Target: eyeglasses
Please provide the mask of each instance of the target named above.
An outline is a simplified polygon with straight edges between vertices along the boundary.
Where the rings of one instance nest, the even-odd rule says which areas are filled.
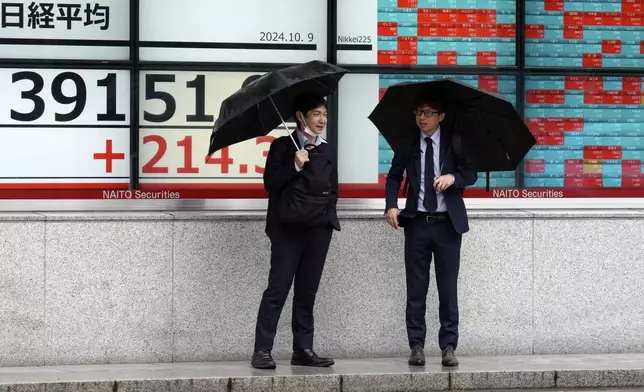
[[[413,111],[416,116],[423,116],[430,117],[435,114],[437,114],[440,112],[433,110],[426,109],[420,110],[417,109]]]

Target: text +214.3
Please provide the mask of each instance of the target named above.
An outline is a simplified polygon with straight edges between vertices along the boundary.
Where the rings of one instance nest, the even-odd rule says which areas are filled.
[[[168,151],[168,142],[164,136],[157,134],[152,134],[143,137],[143,144],[156,143],[157,147],[155,154],[142,166],[142,174],[165,174],[169,173],[169,167],[160,165],[161,159],[165,156]],[[182,166],[176,168],[176,173],[181,174],[200,174],[200,167],[195,166],[193,159],[193,140],[192,136],[185,136],[184,138],[176,142],[176,146],[182,150]],[[210,155],[204,162],[205,165],[220,165],[220,174],[229,174],[231,166],[235,164],[236,158],[231,157],[229,147],[226,147]],[[255,138],[255,146],[265,144],[269,146],[275,138],[272,136],[262,136]],[[238,164],[239,174],[248,174],[248,164]],[[254,166],[254,173],[259,174],[264,174],[264,167],[256,164]],[[264,158],[268,155],[268,149],[261,151]]]

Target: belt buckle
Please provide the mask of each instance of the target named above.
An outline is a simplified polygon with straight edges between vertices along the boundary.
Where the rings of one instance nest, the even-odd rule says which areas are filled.
[[[443,215],[426,215],[425,218],[426,223],[433,223],[441,221],[444,221],[446,217]]]

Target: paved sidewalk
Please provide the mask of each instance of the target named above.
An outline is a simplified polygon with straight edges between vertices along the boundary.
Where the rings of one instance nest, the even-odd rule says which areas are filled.
[[[458,369],[441,368],[437,357],[427,357],[428,365],[423,368],[410,367],[403,358],[359,359],[339,359],[332,368],[320,369],[290,366],[287,362],[279,361],[277,370],[263,371],[252,369],[248,362],[141,364],[36,367],[0,367],[0,392],[60,392],[64,391],[83,392],[158,392],[242,392],[251,391],[344,392],[427,391],[431,390],[566,389],[639,388],[644,391],[644,354],[616,354],[612,355],[560,355],[538,356],[462,357]]]

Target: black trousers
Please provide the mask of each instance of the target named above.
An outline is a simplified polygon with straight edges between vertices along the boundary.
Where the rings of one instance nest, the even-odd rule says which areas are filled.
[[[279,319],[291,286],[294,282],[293,310],[292,316],[293,350],[313,348],[314,328],[314,321],[313,310],[318,289],[332,235],[333,230],[330,226],[323,228],[287,228],[271,235],[271,266],[268,281],[268,286],[263,294],[258,313],[255,336],[255,350],[272,350]]]
[[[426,330],[425,316],[426,312],[426,297],[428,292],[430,268],[433,255],[435,264],[435,270],[439,300],[439,313],[440,327],[438,335],[438,342],[441,350],[449,346],[456,350],[458,342],[458,331],[459,319],[457,285],[460,261],[460,253],[462,236],[454,230],[451,222],[447,216],[431,219],[426,214],[420,213],[417,217],[405,225],[405,262],[407,293],[406,316],[406,323],[409,343],[410,347],[417,345],[425,346]]]

